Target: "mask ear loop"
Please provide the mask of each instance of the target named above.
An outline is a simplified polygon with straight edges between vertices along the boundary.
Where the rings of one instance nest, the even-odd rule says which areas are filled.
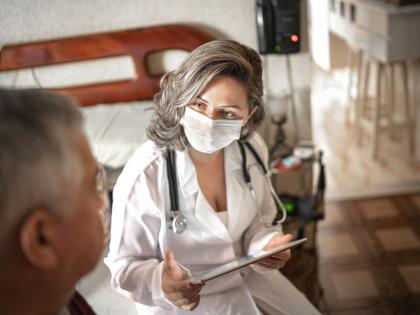
[[[246,125],[251,118],[257,110],[257,107],[254,107],[248,117],[242,122],[242,126]]]

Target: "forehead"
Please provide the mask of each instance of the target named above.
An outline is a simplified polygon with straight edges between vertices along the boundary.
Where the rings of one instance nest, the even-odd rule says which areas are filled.
[[[247,106],[247,92],[245,86],[238,80],[234,78],[227,76],[217,76],[211,80],[208,84],[201,92],[198,96],[202,98],[207,101],[217,101],[225,103],[224,105],[233,105]]]
[[[85,171],[85,174],[89,175],[90,174],[96,174],[96,172],[97,166],[96,161],[92,154],[90,147],[85,135],[81,133],[78,137],[77,140],[77,147],[79,152],[82,165],[82,167]]]

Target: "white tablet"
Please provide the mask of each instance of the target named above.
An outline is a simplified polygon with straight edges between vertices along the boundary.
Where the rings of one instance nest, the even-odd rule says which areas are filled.
[[[204,283],[208,281],[236,270],[257,262],[263,259],[301,244],[307,240],[307,238],[303,238],[295,241],[293,241],[269,251],[261,251],[257,253],[240,258],[220,266],[198,275],[192,276],[190,283],[195,284]]]

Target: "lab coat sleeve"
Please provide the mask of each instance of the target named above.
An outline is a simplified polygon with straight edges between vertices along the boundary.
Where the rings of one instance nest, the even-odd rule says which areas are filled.
[[[261,250],[275,234],[283,234],[281,225],[279,225],[268,228],[261,223],[257,214],[251,224],[246,231],[243,238],[243,243],[245,251],[249,254],[253,254]],[[269,213],[274,220],[277,210],[273,198],[271,194],[269,185],[265,183],[262,196],[256,196],[259,200],[258,205],[261,209],[262,213]],[[250,141],[260,156],[265,165],[268,165],[268,150],[266,145],[260,136],[257,133]],[[273,269],[254,264],[250,266],[257,272],[265,272]],[[262,176],[265,176],[261,173]]]
[[[270,240],[274,235],[278,234],[282,234],[281,227],[265,228],[259,221],[258,217],[255,217],[251,225],[247,230],[244,237],[244,248],[247,249],[247,254],[252,254],[257,252],[261,250]],[[272,269],[257,264],[253,264],[249,266],[255,271],[261,273],[267,272],[272,270]]]
[[[129,298],[142,304],[153,306],[158,306],[168,309],[174,307],[165,297],[161,287],[161,282],[163,271],[163,264],[160,253],[158,239],[160,228],[160,213],[153,199],[146,181],[144,172],[129,184],[130,179],[124,180],[124,173],[114,189],[114,200],[111,227],[111,235],[110,250],[105,262],[111,273],[111,286],[119,292]]]

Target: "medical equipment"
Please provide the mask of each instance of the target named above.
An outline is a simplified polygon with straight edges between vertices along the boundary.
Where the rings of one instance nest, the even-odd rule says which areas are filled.
[[[302,161],[308,161],[313,159],[315,155],[315,147],[313,143],[311,142],[306,141],[302,141],[295,145],[293,149],[293,156],[301,160]]]
[[[258,154],[253,147],[249,142],[238,142],[241,153],[242,159],[242,169],[244,178],[247,185],[248,186],[252,196],[256,201],[256,195],[253,189],[251,182],[251,178],[249,174],[249,170],[246,166],[246,156],[245,147],[249,149],[257,163],[261,169],[264,175],[265,180],[270,188],[270,192],[276,204],[276,208],[282,212],[282,217],[274,222],[274,226],[282,223],[286,220],[287,212],[282,202],[278,197],[271,183],[270,178],[270,174]],[[273,222],[264,221],[264,217],[262,216],[260,208],[258,208],[258,213],[260,222],[266,227],[269,227],[273,225]]]
[[[251,182],[251,178],[249,173],[250,167],[245,166],[247,165],[245,146],[251,152],[264,175],[265,180],[270,187],[270,191],[276,204],[277,209],[281,210],[283,216],[278,220],[267,222],[261,212],[261,210],[258,206],[258,216],[260,221],[265,227],[269,227],[280,224],[285,221],[287,214],[286,209],[274,190],[270,180],[270,174],[259,156],[250,143],[246,142],[238,142],[242,158],[242,170],[245,181],[253,198],[256,200],[256,195]],[[186,217],[180,212],[179,208],[178,195],[175,153],[174,151],[168,149],[166,155],[167,174],[169,186],[171,210],[169,219],[167,223],[167,228],[177,234],[181,234],[186,230],[188,222]]]
[[[305,150],[300,153],[301,158],[307,158],[302,162],[303,168],[299,169],[299,176],[306,176],[304,172],[313,172],[315,164],[316,163],[318,167],[318,174],[317,183],[314,192],[312,186],[312,179],[306,183],[307,188],[305,185],[306,180],[302,180],[302,185],[303,193],[295,195],[287,193],[280,193],[278,196],[282,201],[287,211],[288,217],[297,217],[305,223],[313,221],[324,219],[324,196],[326,187],[325,168],[323,161],[323,153],[320,149],[315,152],[313,145],[307,144],[303,145]],[[273,162],[273,174],[278,174],[297,171],[295,170],[286,170],[279,167]],[[275,172],[276,169],[278,173]]]
[[[175,158],[176,160],[175,152],[171,150],[167,150],[166,159],[167,170],[167,174],[169,185],[170,198],[171,208],[171,212],[168,224],[168,229],[173,231],[177,234],[182,234],[186,230],[187,226],[187,220],[185,216],[181,213],[179,213],[178,192],[177,184],[176,163]]]

